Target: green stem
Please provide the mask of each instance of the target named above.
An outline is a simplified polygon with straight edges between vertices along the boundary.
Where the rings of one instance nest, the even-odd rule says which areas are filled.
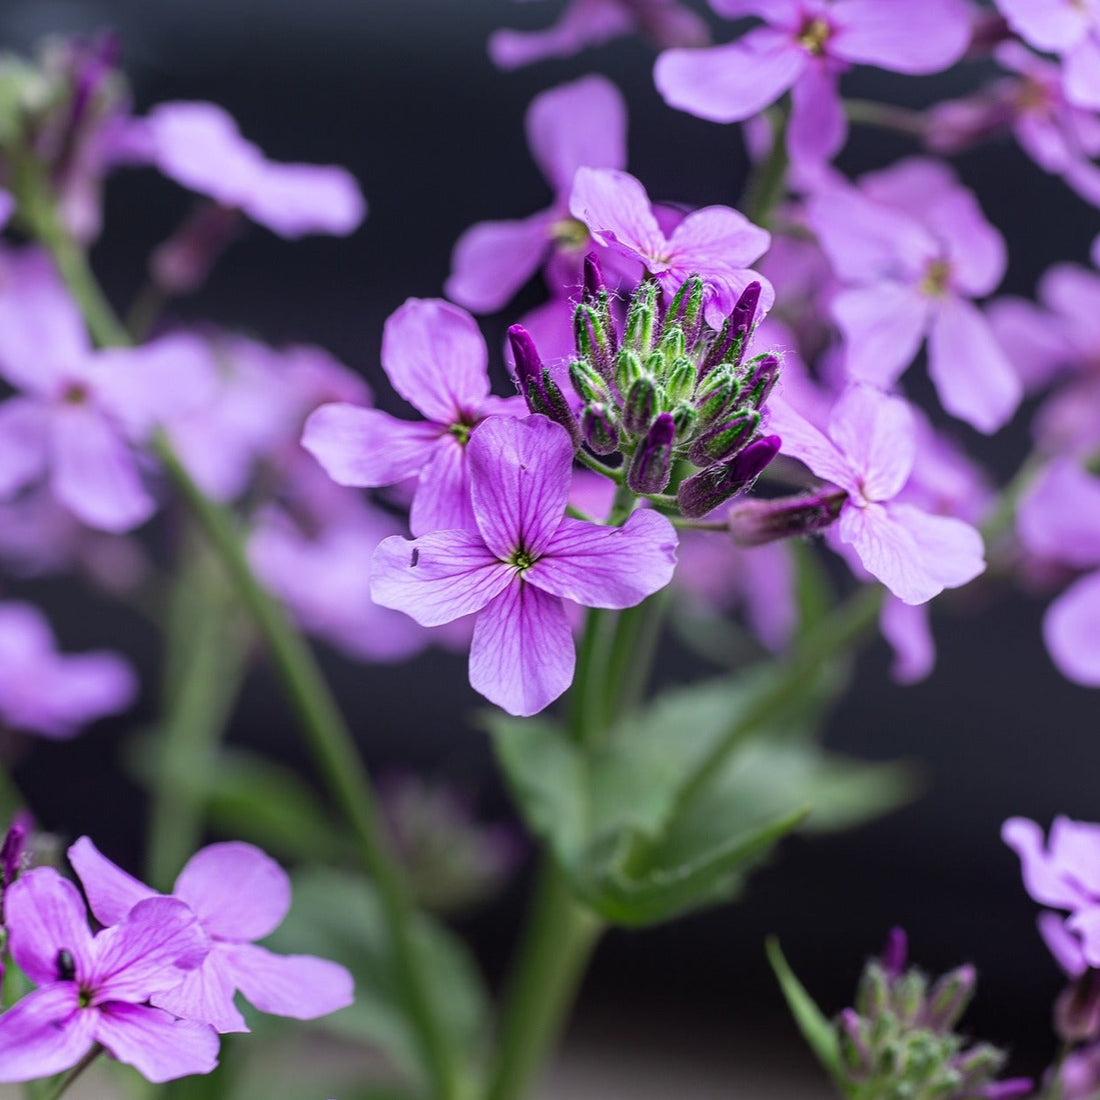
[[[755,166],[746,185],[740,206],[749,219],[760,226],[769,227],[773,213],[783,196],[789,162],[786,144],[786,135],[790,108],[784,108],[779,111],[769,112],[768,116],[772,124],[772,144],[767,156]]]
[[[604,728],[608,727],[622,714],[630,711],[640,703],[655,655],[670,591],[666,588],[654,594],[638,605],[619,612],[607,660],[603,717]]]
[[[151,447],[188,505],[256,622],[331,795],[352,829],[364,867],[372,874],[381,899],[410,1018],[417,1033],[437,1100],[451,1100],[457,1095],[459,1071],[428,991],[431,980],[413,940],[414,909],[397,864],[385,844],[374,788],[356,749],[354,740],[309,648],[284,611],[253,575],[232,515],[200,490],[163,434],[157,434]],[[95,341],[102,345],[126,346],[130,339],[101,292],[83,253],[62,227],[53,204],[20,193],[20,208],[37,236],[50,251],[83,313]]]
[[[62,1077],[55,1088],[45,1096],[42,1100],[58,1100],[83,1073],[104,1051],[104,1047],[97,1042],[80,1061]]]
[[[845,99],[844,106],[846,116],[851,122],[887,130],[923,139],[927,134],[927,124],[924,116],[921,112],[875,101],[856,99]]]

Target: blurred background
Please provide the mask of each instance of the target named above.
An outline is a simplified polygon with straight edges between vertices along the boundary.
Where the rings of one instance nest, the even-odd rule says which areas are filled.
[[[887,647],[878,640],[861,655],[853,688],[830,718],[828,745],[870,759],[912,758],[924,765],[925,789],[918,801],[873,826],[828,839],[788,841],[738,903],[652,932],[610,934],[597,953],[559,1084],[562,1095],[582,1096],[580,1077],[634,1037],[644,1051],[622,1096],[694,1095],[685,1076],[676,1090],[658,1088],[662,1052],[717,1071],[697,1094],[716,1097],[726,1069],[747,1087],[746,1067],[771,1059],[814,1087],[809,1055],[801,1053],[762,952],[765,934],[778,934],[796,971],[829,1013],[848,1003],[862,962],[895,923],[909,929],[914,959],[933,971],[971,960],[983,975],[968,1029],[1014,1049],[1013,1071],[1036,1072],[1050,1057],[1049,1007],[1061,981],[1034,928],[1035,905],[1023,894],[1017,859],[998,840],[1006,816],[1100,818],[1100,696],[1065,682],[1050,665],[1038,631],[1043,603],[996,589],[935,610],[939,665],[927,683],[903,689],[890,683]],[[747,170],[739,133],[667,109],[652,87],[650,48],[634,39],[507,74],[492,68],[485,41],[496,26],[540,27],[555,19],[560,6],[495,0],[159,0],[5,0],[0,9],[0,44],[26,52],[44,35],[117,28],[139,110],[165,99],[210,99],[227,107],[246,134],[275,159],[342,163],[359,178],[371,207],[364,227],[349,240],[314,238],[290,245],[255,227],[230,249],[203,292],[173,307],[185,318],[209,318],[272,342],[317,342],[369,379],[383,408],[398,408],[377,363],[383,319],[409,296],[440,296],[455,238],[475,220],[524,216],[544,206],[550,195],[525,146],[522,115],[536,92],[589,72],[604,72],[624,91],[630,108],[630,168],[657,198],[697,204],[736,202]],[[63,582],[10,586],[45,606],[67,650],[111,645],[135,657],[147,688],[142,707],[67,744],[30,743],[15,774],[46,827],[71,837],[92,832],[103,851],[135,869],[141,858],[144,803],[116,762],[121,742],[151,716],[157,672],[154,638],[136,617]],[[326,652],[324,661],[372,770],[412,769],[449,778],[474,797],[487,819],[507,819],[509,812],[485,736],[469,718],[479,703],[466,684],[464,658],[433,651],[397,668],[351,664]],[[1059,258],[1083,262],[1100,225],[1097,213],[1004,142],[959,159],[957,167],[1009,241],[1012,262],[1004,291],[1030,295],[1043,268]],[[107,189],[107,229],[92,258],[116,304],[127,304],[142,283],[148,251],[174,229],[191,205],[191,195],[145,170],[115,175]],[[310,773],[282,698],[262,669],[250,678],[230,738],[268,751]],[[499,980],[522,911],[527,877],[522,873],[495,904],[461,926],[494,982]],[[947,77],[905,80],[865,71],[845,85],[854,94],[920,105],[973,88],[981,73],[965,66]],[[1026,410],[993,442],[953,428],[1005,480],[1026,449]],[[915,150],[903,139],[858,129],[839,163],[851,175]],[[506,383],[499,352],[505,327],[542,298],[537,281],[507,311],[484,324],[501,388]],[[663,682],[683,682],[705,671],[672,646],[659,663]],[[759,1095],[776,1095],[765,1072]]]

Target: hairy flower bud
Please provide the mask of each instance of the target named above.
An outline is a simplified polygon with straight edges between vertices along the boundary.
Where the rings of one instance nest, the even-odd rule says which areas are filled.
[[[749,486],[775,457],[781,445],[780,437],[774,435],[755,440],[729,462],[716,464],[683,481],[678,492],[678,504],[683,515],[692,518],[699,518],[709,513],[726,501]]]
[[[655,283],[643,283],[636,292],[629,308],[625,325],[623,344],[645,357],[652,352],[657,331],[657,288]]]
[[[1054,1005],[1054,1026],[1059,1036],[1068,1042],[1079,1042],[1090,1041],[1100,1037],[1100,970],[1090,967],[1060,994]]]
[[[689,453],[690,460],[697,466],[704,467],[716,462],[723,462],[729,460],[753,437],[760,425],[761,415],[753,409],[738,414],[704,433],[695,440]]]
[[[583,267],[583,291],[584,299],[589,302],[595,302],[599,300],[601,295],[606,296],[606,285],[598,255],[594,252],[589,252],[584,256]]]
[[[696,383],[696,371],[694,366],[688,358],[681,356],[672,361],[666,377],[665,387],[670,402],[674,404],[688,400],[693,393]]]
[[[600,455],[612,454],[618,449],[620,442],[619,432],[607,408],[598,404],[591,404],[586,406],[582,413],[581,426],[584,442],[593,453]]]
[[[627,474],[628,485],[634,492],[652,494],[662,492],[668,484],[671,474],[672,448],[675,432],[673,417],[667,413],[663,413],[656,419],[643,440],[636,449]]]
[[[580,427],[566,398],[546,367],[542,363],[530,334],[521,325],[512,325],[508,331],[508,338],[513,352],[517,381],[531,413],[544,415],[558,423],[567,430],[575,447],[579,447],[581,440]]]
[[[681,285],[669,306],[667,313],[668,321],[682,329],[688,343],[692,344],[697,340],[702,326],[705,283],[699,276],[691,276]]]
[[[766,402],[779,376],[780,364],[777,355],[769,353],[752,360],[748,365],[750,368],[744,380],[744,401],[757,409],[761,409]]]
[[[932,1030],[942,1033],[950,1032],[968,1007],[973,996],[977,979],[977,972],[973,966],[964,965],[940,977],[933,986],[928,994],[923,1023]]]
[[[614,335],[609,315],[606,310],[587,303],[582,303],[576,307],[574,314],[574,339],[577,350],[581,357],[586,360],[606,379],[610,379],[614,368]]]
[[[719,364],[727,363],[734,367],[740,364],[752,333],[753,323],[761,289],[761,283],[753,282],[746,287],[701,366],[700,374],[704,377]]]
[[[644,436],[660,410],[660,399],[656,383],[650,378],[644,375],[633,383],[626,395],[622,412],[622,422],[625,430],[636,436]]]
[[[848,494],[839,490],[830,490],[807,495],[771,500],[747,501],[732,508],[727,517],[728,528],[735,544],[744,547],[752,547],[785,538],[813,534],[831,525],[838,517]]]
[[[610,398],[610,392],[604,378],[597,371],[588,360],[572,360],[569,369],[570,380],[578,396],[586,403],[606,403]]]
[[[699,422],[702,427],[718,421],[737,407],[742,386],[730,367],[722,366],[710,373],[697,387],[695,401],[699,414]]]
[[[645,375],[641,359],[637,353],[631,349],[623,347],[617,354],[614,379],[616,387],[621,395],[627,394],[636,380]]]

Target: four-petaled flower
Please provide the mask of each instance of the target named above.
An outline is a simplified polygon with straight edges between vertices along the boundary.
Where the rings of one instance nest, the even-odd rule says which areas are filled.
[[[372,595],[377,603],[404,611],[425,626],[435,626],[477,612],[470,656],[470,682],[475,689],[510,713],[525,716],[539,712],[569,687],[575,666],[574,643],[562,598],[590,607],[621,608],[632,606],[669,583],[675,566],[676,535],[668,519],[651,510],[635,511],[622,527],[598,525],[564,517],[573,465],[573,446],[565,429],[541,415],[523,419],[490,417],[474,431],[469,447],[471,495],[475,530],[437,530],[411,542],[397,536],[382,541],[372,559]]]

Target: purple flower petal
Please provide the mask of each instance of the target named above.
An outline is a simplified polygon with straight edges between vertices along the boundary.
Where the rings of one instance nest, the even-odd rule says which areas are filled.
[[[526,717],[539,712],[566,691],[572,681],[575,663],[575,653],[571,628],[561,600],[522,580],[516,580],[478,614],[471,645],[469,667],[470,683],[474,689],[512,715]]]
[[[96,1012],[82,1009],[79,1002],[80,990],[74,982],[56,982],[28,994],[0,1016],[0,1082],[11,1083],[35,1080],[65,1071],[78,1063],[95,1042]]]
[[[184,972],[200,964],[209,951],[210,942],[195,914],[185,903],[174,898],[157,896],[138,902],[120,923],[104,929],[96,936],[94,969],[88,983],[94,988],[98,1005],[113,1000],[139,1002],[147,999],[150,994],[170,988],[182,978]]]
[[[908,479],[913,468],[917,452],[916,427],[912,412],[904,400],[886,395],[868,386],[852,385],[847,388],[834,407],[829,420],[829,435],[846,457],[859,478],[861,494],[869,500],[886,501],[897,495]]]
[[[287,239],[295,239],[312,234],[344,236],[354,232],[366,217],[367,207],[357,181],[346,169],[335,165],[283,164],[265,161],[263,171],[252,184],[250,193],[241,199],[240,206],[251,219]]]
[[[12,957],[31,981],[40,986],[59,981],[57,954],[64,949],[73,957],[77,980],[84,981],[90,976],[93,965],[93,947],[84,904],[76,887],[51,868],[38,868],[20,876],[5,892],[4,904]]]
[[[922,0],[918,5],[885,5],[879,0],[836,0],[829,11],[836,28],[827,45],[831,53],[853,63],[875,65],[888,70],[914,75],[938,72],[951,66],[963,56],[971,40],[971,15],[968,5],[960,0]]]
[[[1090,568],[1100,565],[1100,479],[1088,473],[1072,458],[1056,459],[1030,486],[1021,497],[1017,511],[1017,532],[1024,547],[1038,556],[1078,568]]]
[[[486,346],[477,324],[468,313],[449,303],[435,299],[409,299],[385,322],[382,346],[382,364],[395,390],[427,418],[443,425],[454,424],[475,413],[489,392],[487,369],[488,355]]]
[[[1088,687],[1100,687],[1100,572],[1094,572],[1075,582],[1050,605],[1043,619],[1043,635],[1046,646],[1058,670],[1070,680]]]
[[[1086,35],[1090,15],[1088,9],[1072,0],[994,0],[997,6],[1008,21],[1013,30],[1039,50],[1059,52],[1078,43]]]
[[[781,452],[796,458],[805,463],[817,476],[837,486],[851,494],[859,494],[860,488],[857,473],[834,443],[782,399],[775,399],[769,405],[769,429],[779,435],[783,442]]]
[[[107,715],[119,713],[129,708],[137,697],[139,685],[136,674],[128,661],[113,653],[88,653],[77,655],[57,655],[38,669],[41,674],[41,697],[33,709],[33,714],[13,715],[12,722],[17,728],[32,729],[47,737],[66,738],[73,736],[85,725]]]
[[[418,473],[430,460],[439,441],[442,429],[435,423],[402,421],[381,411],[343,403],[325,404],[311,413],[304,426],[301,444],[320,464],[333,480],[342,485],[360,487],[376,487],[394,484]]]
[[[677,541],[675,530],[666,518],[648,508],[633,512],[623,527],[607,527],[567,518],[563,520],[542,557],[524,576],[524,580],[553,595],[569,599],[589,607],[616,608],[631,607],[668,584],[675,570]]]
[[[247,1000],[262,1012],[303,1020],[314,1019],[334,1012],[351,1004],[354,998],[354,982],[346,967],[325,959],[301,955],[281,956],[253,944],[231,945],[219,953],[218,961]]]
[[[134,1067],[150,1082],[159,1083],[195,1074],[208,1074],[217,1066],[219,1045],[218,1035],[207,1025],[185,1020],[178,1020],[160,1009],[134,1004],[112,1003],[101,1006],[94,1037],[118,1060]]]
[[[798,78],[807,64],[808,55],[785,34],[768,28],[757,28],[733,44],[703,49],[669,49],[658,57],[654,70],[654,78],[658,91],[670,106],[711,121],[725,123],[743,120],[757,114],[781,96]]]
[[[515,570],[501,562],[486,546],[478,533],[462,531],[441,531],[424,536],[412,542],[396,536],[382,540],[371,560],[371,594],[377,604],[405,612],[423,626],[437,626],[480,610],[514,580]]]
[[[797,163],[830,161],[845,143],[848,128],[837,85],[837,72],[827,62],[815,60],[807,66],[791,88],[791,112],[787,135],[788,148],[792,159]]]
[[[1073,104],[1090,109],[1100,109],[1100,23],[1094,27],[1092,33],[1066,54],[1064,60],[1063,77],[1066,96]]]
[[[229,973],[226,964],[227,955],[237,946],[213,942],[208,956],[200,966],[181,974],[181,981],[169,989],[154,994],[151,999],[154,1005],[178,1017],[207,1024],[220,1034],[249,1032],[247,1024],[234,1002],[236,983]]]
[[[133,454],[113,425],[94,409],[81,405],[71,405],[56,409],[51,417],[52,488],[59,501],[88,526],[116,533],[129,530],[145,522],[155,512],[156,504],[142,484]]]
[[[1081,977],[1088,967],[1081,948],[1080,940],[1067,928],[1065,918],[1051,911],[1044,911],[1037,917],[1037,925],[1041,936],[1056,961],[1069,978],[1074,979]]]
[[[638,254],[658,264],[656,270],[661,270],[661,258],[667,250],[667,241],[657,222],[644,187],[636,178],[623,171],[604,169],[582,168],[576,172],[570,199],[570,213],[586,224],[597,243],[623,251],[630,255]]]
[[[711,0],[711,7],[719,14],[730,19],[735,19],[750,16],[758,16],[776,26],[789,26],[797,23],[801,15],[803,7],[799,0]]]
[[[929,325],[931,309],[929,301],[913,287],[900,283],[883,282],[867,286],[855,287],[839,292],[832,302],[831,311],[845,339],[846,351],[845,365],[851,378],[886,388],[892,386],[914,359]]]
[[[950,295],[939,303],[933,316],[929,340],[929,372],[945,410],[987,434],[997,430],[1010,420],[1023,396],[1022,384],[996,340],[987,320],[977,307],[965,299]]]
[[[281,923],[289,909],[291,896],[289,876],[277,863],[254,845],[242,842],[227,842],[209,845],[197,852],[185,865],[174,885],[173,894],[188,904],[198,917],[208,934],[220,940],[249,941],[269,935]]]
[[[12,397],[0,404],[0,498],[8,497],[39,480],[45,472],[47,463],[46,441],[48,420],[44,404],[34,399]]]
[[[1005,297],[992,302],[986,307],[986,317],[998,342],[1020,378],[1027,392],[1033,392],[1044,387],[1064,369],[1074,362],[1075,356],[1073,342],[1056,319],[1032,302],[1021,298]]]
[[[619,169],[625,168],[627,158],[626,145],[627,118],[625,101],[615,85],[602,76],[591,75],[546,91],[533,99],[526,115],[527,138],[533,157],[551,186],[560,194],[568,195],[577,169],[584,166]]]
[[[984,572],[986,565],[984,558],[984,543],[978,531],[968,523],[954,517],[929,514],[909,504],[894,502],[887,506],[892,520],[903,525],[915,542],[925,571],[941,589],[962,586]]]
[[[550,248],[550,236],[555,214],[553,210],[540,212],[526,219],[482,222],[469,227],[458,239],[452,255],[450,276],[444,286],[447,296],[462,306],[477,313],[492,313],[502,309],[538,270]]]
[[[909,605],[890,595],[884,600],[879,619],[880,629],[894,651],[894,660],[891,667],[891,676],[897,683],[912,684],[925,680],[935,667],[936,651],[929,624],[927,605]]]
[[[452,436],[442,438],[436,443],[431,460],[421,471],[410,511],[410,530],[416,537],[440,530],[472,530],[476,526],[471,502],[468,446]],[[527,412],[525,404],[522,411]]]
[[[668,250],[685,274],[699,274],[706,278],[713,274],[739,272],[761,257],[771,243],[771,235],[737,211],[724,206],[710,206],[692,212],[674,229],[668,243]],[[763,283],[759,309],[764,312],[770,305],[763,290],[771,285],[760,276],[753,273],[745,278],[745,283],[754,279]]]
[[[1020,858],[1025,887],[1032,898],[1043,904],[1068,909],[1075,909],[1089,904],[1090,899],[1071,874],[1066,874],[1067,869],[1052,851],[1048,852],[1044,844],[1043,831],[1037,823],[1021,816],[1005,820],[1001,830],[1001,838]]]
[[[921,604],[939,593],[943,587],[928,575],[915,540],[902,524],[895,522],[885,507],[879,504],[870,504],[863,507],[845,507],[841,513],[837,526],[839,538],[852,546],[864,568],[887,587],[894,595],[907,604]]]
[[[156,896],[156,892],[127,873],[100,853],[89,837],[83,836],[71,845],[67,853],[69,861],[79,878],[92,912],[101,924],[108,926],[120,923],[138,902]]]
[[[563,518],[572,477],[573,447],[566,430],[546,417],[534,416],[522,420],[494,416],[481,423],[469,441],[471,499],[478,528],[489,549],[502,561],[508,561],[519,549],[535,558],[545,552]]]
[[[490,38],[488,48],[490,58],[500,69],[514,69],[549,57],[567,57],[588,46],[594,46],[634,30],[634,20],[626,6],[619,0],[572,0],[554,26],[543,31],[526,32],[504,29],[496,31]]]

